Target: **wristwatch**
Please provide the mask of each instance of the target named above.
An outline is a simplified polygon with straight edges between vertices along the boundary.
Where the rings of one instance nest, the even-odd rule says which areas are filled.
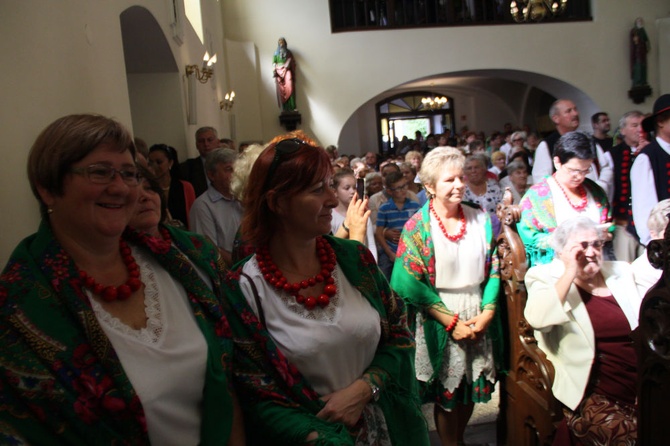
[[[381,394],[381,390],[374,382],[370,381],[366,381],[370,387],[372,394],[372,401],[374,402],[378,402],[380,398]]]

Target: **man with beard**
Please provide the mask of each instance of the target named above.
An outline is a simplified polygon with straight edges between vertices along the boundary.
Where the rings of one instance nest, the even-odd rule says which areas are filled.
[[[604,152],[608,152],[613,147],[613,139],[608,134],[611,129],[610,119],[607,113],[603,112],[598,112],[592,116],[591,121],[593,129],[593,140],[602,148]]]

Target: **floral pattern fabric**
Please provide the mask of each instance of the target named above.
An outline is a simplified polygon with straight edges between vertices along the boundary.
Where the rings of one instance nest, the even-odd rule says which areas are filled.
[[[131,385],[115,352],[99,324],[80,281],[76,265],[60,246],[47,223],[43,221],[38,232],[22,241],[12,255],[0,279],[0,444],[77,445],[105,444],[112,445],[148,445],[149,441],[141,402]],[[208,344],[208,369],[205,384],[201,433],[201,444],[226,444],[230,433],[232,418],[232,401],[227,380],[231,345],[230,330],[221,308],[218,251],[201,237],[170,228],[173,244],[131,231],[125,231],[124,240],[147,251],[185,288],[197,322]],[[206,273],[213,286],[213,293],[194,270],[193,263]]]
[[[525,246],[526,251],[530,266],[549,263],[554,259],[554,251],[549,245],[549,236],[555,229],[557,225],[553,194],[548,182],[551,177],[547,176],[540,182],[531,186],[520,202],[521,218],[517,226],[518,233]],[[611,221],[611,211],[607,197],[604,190],[594,182],[586,178],[583,184],[588,194],[592,197],[599,210],[600,223]]]
[[[271,336],[250,307],[238,284],[244,262],[229,273],[226,292],[229,303],[229,317],[235,345],[235,353],[233,374],[244,412],[247,429],[248,444],[294,445],[303,443],[310,432],[318,431],[319,437],[312,445],[359,445],[362,437],[370,438],[372,426],[361,424],[351,431],[342,424],[328,422],[315,417],[324,404],[305,378],[277,347]],[[393,293],[378,268],[370,251],[361,243],[325,236],[335,251],[338,265],[351,284],[358,289],[380,315],[381,338],[376,355],[366,371],[381,383],[380,401],[372,404],[382,410],[392,445],[428,445],[427,428],[420,409],[416,384],[413,377],[415,344],[407,325],[407,313],[403,301]],[[386,444],[383,435],[372,444]]]
[[[453,392],[443,386],[445,367],[445,352],[449,350],[450,337],[441,324],[434,319],[426,316],[425,310],[433,306],[445,306],[436,287],[436,263],[434,245],[431,233],[429,203],[426,203],[419,212],[408,221],[403,230],[394,267],[391,285],[406,301],[410,310],[410,321],[415,332],[422,333],[430,360],[432,373],[423,386],[423,402],[437,402],[447,409],[453,407],[457,401],[464,403],[486,401],[493,389],[492,383],[488,382],[482,374],[471,382],[465,381]],[[495,309],[500,288],[499,263],[493,243],[493,237],[490,219],[485,217],[486,244],[486,259],[484,280],[480,287],[481,291],[481,309]],[[500,372],[503,368],[503,341],[499,313],[497,312],[487,330],[487,336],[492,343],[495,364]],[[417,319],[422,327],[415,326]],[[470,205],[463,202],[464,207]]]

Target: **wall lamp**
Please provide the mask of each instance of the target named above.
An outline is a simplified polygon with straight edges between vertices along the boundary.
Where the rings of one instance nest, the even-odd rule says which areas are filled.
[[[226,93],[226,94],[223,101],[220,101],[219,106],[220,104],[220,109],[223,110],[229,111],[233,108],[235,96],[235,92],[231,91],[230,93]]]
[[[186,65],[186,76],[189,77],[194,74],[196,78],[200,82],[204,84],[212,77],[213,73],[213,65],[217,62],[217,57],[215,53],[210,59],[210,57],[207,51],[203,58],[203,63],[201,68],[196,65]]]

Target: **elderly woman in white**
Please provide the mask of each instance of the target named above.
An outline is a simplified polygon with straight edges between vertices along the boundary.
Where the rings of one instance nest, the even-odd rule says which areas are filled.
[[[637,423],[635,411],[636,398],[637,360],[630,334],[637,325],[640,302],[630,266],[626,262],[603,262],[601,233],[594,222],[584,217],[576,217],[562,223],[553,233],[551,242],[557,256],[552,263],[530,268],[526,276],[528,299],[525,310],[525,317],[534,329],[538,344],[553,364],[556,371],[552,390],[555,397],[564,404],[566,418],[558,430],[554,444],[634,444],[637,434]]]

